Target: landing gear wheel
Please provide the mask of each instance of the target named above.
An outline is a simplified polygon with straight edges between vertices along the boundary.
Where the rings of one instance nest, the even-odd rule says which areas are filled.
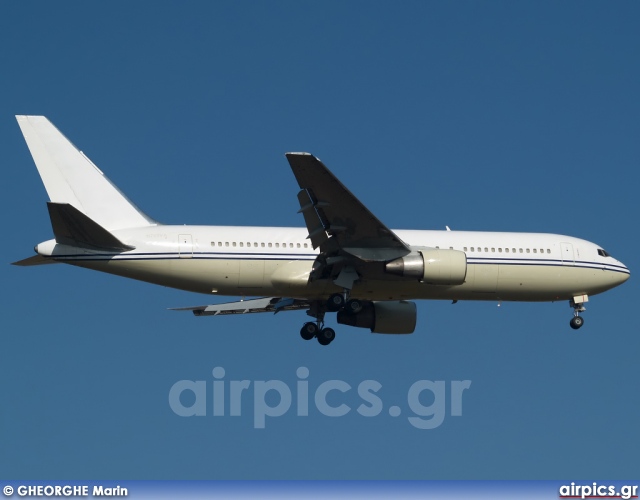
[[[576,330],[582,327],[584,323],[584,319],[580,316],[575,316],[571,319],[570,323],[571,329],[572,327],[575,331]]]
[[[332,312],[336,312],[343,308],[345,304],[345,300],[343,294],[339,293],[333,293],[327,301],[327,309]]]
[[[357,299],[351,299],[346,303],[345,307],[345,311],[351,314],[356,314],[360,312],[363,308],[363,302]]]
[[[322,345],[325,346],[331,343],[335,338],[335,331],[331,328],[323,328],[317,335],[318,342]]]
[[[310,322],[306,322],[303,326],[300,331],[300,336],[305,340],[310,340],[315,337],[319,329],[316,323]]]

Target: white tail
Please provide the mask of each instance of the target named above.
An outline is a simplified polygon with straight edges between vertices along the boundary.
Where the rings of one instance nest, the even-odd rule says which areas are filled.
[[[46,189],[51,202],[70,204],[107,230],[113,230],[152,225],[156,223],[138,209],[115,185],[44,116],[16,116],[19,125]]]

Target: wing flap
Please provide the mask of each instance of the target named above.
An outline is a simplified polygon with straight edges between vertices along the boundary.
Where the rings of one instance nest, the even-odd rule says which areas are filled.
[[[301,208],[299,213],[302,213],[309,233],[308,239],[310,239],[313,247],[315,249],[321,246],[328,238],[323,222],[317,212],[319,203],[311,200],[308,192],[303,189],[298,194],[298,198]]]
[[[178,308],[171,308],[171,310],[182,311],[192,311],[195,316],[210,316],[238,314],[260,313],[269,312],[275,313],[283,311],[309,309],[309,301],[289,298],[273,297],[266,297],[264,298],[252,299],[248,300],[202,306]]]

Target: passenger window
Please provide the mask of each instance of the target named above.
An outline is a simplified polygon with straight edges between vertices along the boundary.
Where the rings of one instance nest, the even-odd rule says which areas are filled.
[[[236,242],[232,242],[232,246],[235,247],[236,247]]]
[[[498,252],[501,253],[502,253],[502,248],[498,248]]]
[[[530,253],[530,249],[527,248],[526,251],[526,253]]]
[[[537,253],[537,249],[534,248],[533,251],[533,253]]]
[[[225,247],[229,247],[229,242],[225,242]]]
[[[299,243],[297,243],[297,248],[300,248],[301,246],[301,244]]]
[[[488,252],[488,248],[486,246],[484,249],[484,252]]]
[[[244,243],[243,245],[243,242],[240,242],[239,245],[241,247],[243,247]],[[235,244],[234,245],[235,247]]]
[[[304,243],[304,248],[308,248],[308,244],[306,243]]]
[[[275,243],[275,247],[278,248],[279,248],[279,243]]]
[[[505,248],[505,252],[508,253],[509,253],[509,248]]]
[[[265,243],[263,241],[260,245],[262,245],[260,246],[264,248],[265,247]]]
[[[491,251],[495,253],[495,247],[494,249],[492,246]]]

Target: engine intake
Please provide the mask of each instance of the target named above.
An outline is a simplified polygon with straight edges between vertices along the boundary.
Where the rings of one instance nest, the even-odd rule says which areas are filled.
[[[460,285],[464,283],[467,271],[467,263],[466,254],[460,250],[442,249],[426,249],[413,252],[408,255],[386,263],[385,271],[390,274],[406,277],[413,277],[424,283],[436,285]]]
[[[362,310],[355,314],[342,310],[337,313],[337,323],[350,326],[370,329],[372,333],[393,334],[410,334],[414,332],[417,318],[417,312],[415,303],[406,301],[376,301],[365,303]]]

